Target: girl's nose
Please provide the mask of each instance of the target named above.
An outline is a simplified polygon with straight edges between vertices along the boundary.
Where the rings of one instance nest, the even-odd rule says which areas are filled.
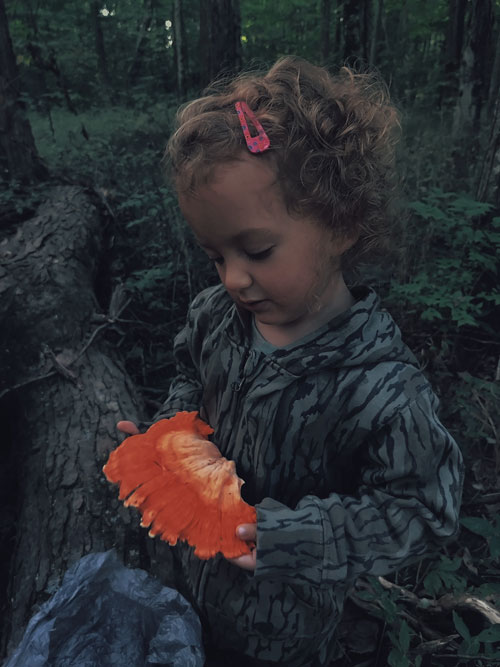
[[[252,278],[246,267],[239,262],[232,262],[226,261],[219,273],[222,281],[225,287],[228,291],[239,291],[252,285]]]

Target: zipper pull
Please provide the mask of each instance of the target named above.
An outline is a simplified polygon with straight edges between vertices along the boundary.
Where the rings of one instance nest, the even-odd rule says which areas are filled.
[[[231,385],[231,389],[235,392],[239,392],[244,381],[244,379],[242,378],[238,378],[237,381],[233,382]]]

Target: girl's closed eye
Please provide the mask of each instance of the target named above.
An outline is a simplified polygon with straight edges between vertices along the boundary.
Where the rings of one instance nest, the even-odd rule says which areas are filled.
[[[246,252],[247,257],[252,261],[259,261],[267,259],[271,255],[273,251],[275,246],[270,246],[270,247],[258,252]]]
[[[251,261],[262,261],[266,259],[271,255],[273,251],[275,246],[270,246],[270,247],[258,252],[254,252],[244,251],[244,255]],[[222,256],[212,257],[209,256],[209,259],[219,265],[224,264],[224,259]]]

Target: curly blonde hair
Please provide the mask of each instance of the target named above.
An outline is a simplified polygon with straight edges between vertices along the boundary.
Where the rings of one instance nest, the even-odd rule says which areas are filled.
[[[357,240],[348,254],[351,263],[386,247],[393,216],[391,209],[395,188],[395,147],[399,134],[399,114],[390,101],[387,87],[376,75],[355,73],[345,66],[335,75],[298,57],[283,57],[266,74],[244,73],[229,81],[218,81],[205,91],[205,95],[181,107],[176,116],[176,129],[168,143],[166,156],[170,174],[179,192],[194,193],[199,185],[209,183],[216,165],[237,160],[243,151],[248,151],[234,105],[238,101],[245,101],[254,112],[270,139],[270,150],[253,156],[262,161],[273,167],[289,213],[311,218],[329,229],[339,237]]]

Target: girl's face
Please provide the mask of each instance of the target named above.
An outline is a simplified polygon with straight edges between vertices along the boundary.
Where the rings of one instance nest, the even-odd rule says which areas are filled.
[[[222,283],[238,306],[254,314],[256,325],[265,338],[276,345],[286,345],[314,330],[351,305],[352,298],[344,283],[340,268],[340,257],[352,242],[336,242],[330,232],[312,220],[291,216],[287,210],[273,170],[260,159],[243,153],[240,160],[214,168],[213,178],[209,184],[200,186],[194,195],[179,195],[179,201],[182,212],[200,245],[215,263]]]

